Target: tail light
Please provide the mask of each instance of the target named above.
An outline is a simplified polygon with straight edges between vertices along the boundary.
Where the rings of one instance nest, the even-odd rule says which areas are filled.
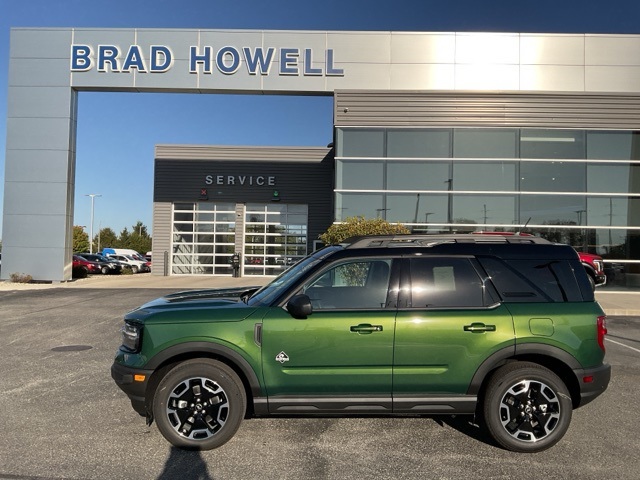
[[[603,351],[605,351],[605,344],[604,346],[605,335],[607,334],[606,321],[606,316],[598,316],[597,319],[597,338],[598,344]]]

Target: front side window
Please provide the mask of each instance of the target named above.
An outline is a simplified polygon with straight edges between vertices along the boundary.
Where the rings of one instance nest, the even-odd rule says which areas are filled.
[[[384,308],[387,304],[387,295],[391,271],[392,259],[357,259],[337,264],[310,281],[303,289],[303,293],[309,296],[314,310],[341,309],[377,309]]]
[[[480,307],[484,306],[482,281],[468,258],[413,258],[410,262],[410,298],[409,307],[416,308],[461,307]]]

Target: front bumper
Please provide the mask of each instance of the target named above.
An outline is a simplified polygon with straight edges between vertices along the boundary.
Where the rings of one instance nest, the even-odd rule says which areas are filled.
[[[146,394],[147,386],[153,370],[133,369],[114,362],[111,368],[111,376],[117,385],[130,399],[133,409],[142,416],[147,416],[146,405]],[[135,378],[142,378],[143,375],[144,380],[138,380]]]
[[[589,403],[605,391],[609,383],[611,375],[611,366],[608,364],[604,364],[599,367],[588,369],[584,369],[574,370],[580,386],[580,402],[578,406],[583,406]],[[590,377],[592,381],[584,381]]]

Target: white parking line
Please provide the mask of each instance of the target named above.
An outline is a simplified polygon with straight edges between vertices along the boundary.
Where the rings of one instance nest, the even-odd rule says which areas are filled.
[[[619,342],[606,338],[606,340],[613,343],[630,349],[636,352],[640,353],[640,349],[635,348]]]

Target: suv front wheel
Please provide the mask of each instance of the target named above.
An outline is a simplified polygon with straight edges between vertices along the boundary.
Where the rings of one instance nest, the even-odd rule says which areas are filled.
[[[563,437],[569,426],[572,414],[572,402],[567,388],[561,379],[551,371],[540,365],[527,362],[514,362],[499,368],[492,376],[487,387],[483,409],[484,422],[490,434],[497,443],[509,450],[519,452],[538,452],[551,447]]]
[[[196,359],[183,362],[169,371],[159,384],[153,399],[153,413],[161,434],[174,446],[188,449],[209,450],[221,446],[233,437],[241,423],[246,411],[246,396],[242,382],[231,368],[220,362],[207,359]]]

